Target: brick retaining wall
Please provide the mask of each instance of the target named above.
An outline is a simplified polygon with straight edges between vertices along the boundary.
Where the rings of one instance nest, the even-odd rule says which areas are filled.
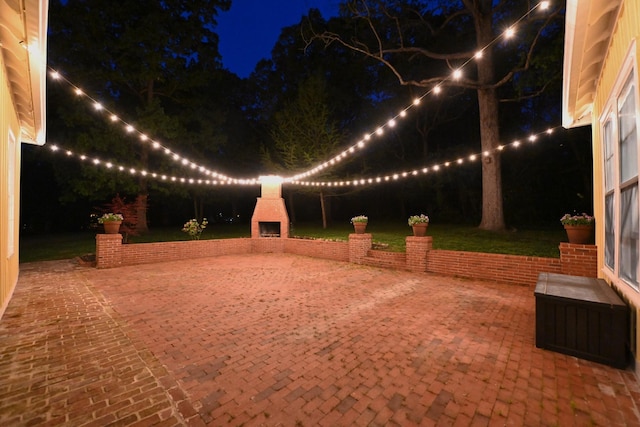
[[[553,258],[532,257],[512,255],[484,253],[443,250],[430,250],[427,257],[427,271],[430,272],[463,277],[482,279],[513,283],[530,284],[536,284],[540,272],[561,273],[561,264],[559,259]]]
[[[566,243],[560,243],[560,247],[561,274],[590,277],[597,277],[597,247],[593,245],[572,244]]]
[[[349,260],[349,242],[341,242],[317,240],[305,239],[298,239],[292,238],[290,239],[284,239],[284,252],[294,254],[318,258],[348,262]]]
[[[596,246],[560,243],[560,259],[554,258],[535,257],[432,249],[432,237],[407,237],[405,253],[372,250],[372,234],[349,234],[349,243],[307,239],[283,238],[245,238],[210,240],[129,244],[123,245],[121,234],[100,234],[96,236],[96,268],[104,268],[233,254],[256,253],[287,253],[346,262],[371,265],[383,268],[394,268],[417,272],[435,273],[461,277],[531,285],[536,283],[539,273],[546,272],[591,277],[597,277]]]

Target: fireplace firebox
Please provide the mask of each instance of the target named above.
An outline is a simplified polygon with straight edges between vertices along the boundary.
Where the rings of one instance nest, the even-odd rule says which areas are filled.
[[[259,222],[259,229],[260,237],[280,237],[280,222]]]

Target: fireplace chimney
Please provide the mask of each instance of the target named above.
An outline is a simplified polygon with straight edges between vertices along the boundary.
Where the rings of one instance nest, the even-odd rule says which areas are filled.
[[[251,238],[265,238],[274,237],[287,238],[289,235],[289,219],[284,200],[281,196],[281,192],[282,178],[278,176],[260,176],[261,186],[261,197],[258,197],[251,222]]]

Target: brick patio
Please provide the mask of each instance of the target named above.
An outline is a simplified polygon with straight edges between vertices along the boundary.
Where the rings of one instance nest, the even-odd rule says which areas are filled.
[[[65,425],[317,426],[504,425],[619,425],[640,426],[640,387],[631,369],[623,371],[534,347],[534,286],[518,286],[385,269],[286,254],[256,254],[227,256],[98,270],[67,261],[22,264],[18,287],[0,323],[0,426]]]

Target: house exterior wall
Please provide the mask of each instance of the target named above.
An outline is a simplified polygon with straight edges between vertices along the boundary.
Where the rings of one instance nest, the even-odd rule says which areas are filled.
[[[640,373],[640,294],[635,290],[613,276],[604,264],[605,256],[605,232],[604,223],[605,213],[603,139],[601,125],[601,120],[624,65],[630,56],[633,57],[637,85],[638,79],[637,74],[640,70],[640,3],[636,0],[626,0],[622,3],[597,85],[591,114],[593,151],[594,211],[596,222],[597,266],[598,277],[603,278],[619,292],[629,305],[631,310],[631,333],[630,342],[635,359],[636,373]],[[640,113],[636,108],[636,115]]]
[[[2,55],[0,55],[0,178],[0,230],[0,317],[2,316],[17,282],[18,274],[18,245],[19,219],[20,145],[19,138],[21,130],[9,87],[6,71],[7,68]]]
[[[16,285],[19,271],[19,251],[21,144],[29,144],[44,145],[46,134],[46,69],[48,0],[0,0],[0,319],[3,314]]]

